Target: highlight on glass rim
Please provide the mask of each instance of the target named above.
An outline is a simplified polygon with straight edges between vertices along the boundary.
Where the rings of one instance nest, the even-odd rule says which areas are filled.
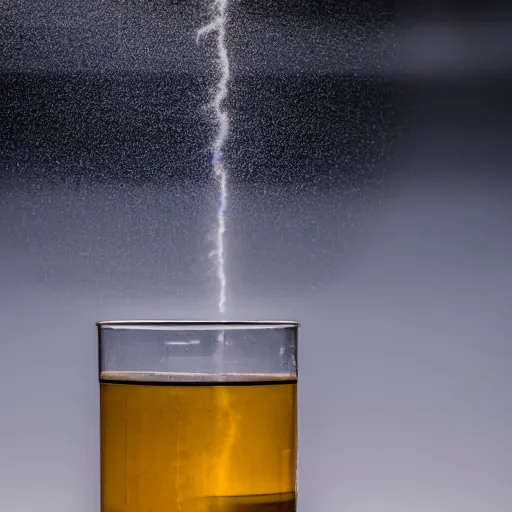
[[[297,444],[297,342],[299,325],[295,322],[231,322],[116,321],[98,323],[99,344],[100,416],[101,440],[101,512],[296,512]]]

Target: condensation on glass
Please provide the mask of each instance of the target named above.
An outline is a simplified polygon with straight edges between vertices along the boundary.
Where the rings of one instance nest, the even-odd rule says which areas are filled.
[[[131,321],[131,322],[99,322],[99,364],[101,419],[101,490],[102,512],[268,512],[291,512],[296,510],[297,433],[297,344],[298,324],[294,322],[253,322],[217,323],[201,322]]]

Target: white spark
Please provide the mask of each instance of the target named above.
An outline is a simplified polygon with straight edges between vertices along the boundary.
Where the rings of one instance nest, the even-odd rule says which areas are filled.
[[[227,0],[213,0],[213,17],[212,21],[198,30],[197,35],[197,42],[202,36],[212,33],[216,33],[217,60],[219,71],[219,77],[216,87],[216,91],[212,101],[211,106],[214,112],[217,129],[216,135],[212,145],[212,164],[215,176],[218,182],[219,190],[219,204],[217,214],[216,247],[212,254],[216,257],[216,266],[219,289],[218,309],[221,313],[225,313],[226,296],[225,250],[224,237],[226,230],[226,212],[228,195],[227,186],[227,171],[223,159],[223,151],[229,132],[229,119],[227,111],[222,106],[227,97],[230,74],[230,65],[226,46]]]

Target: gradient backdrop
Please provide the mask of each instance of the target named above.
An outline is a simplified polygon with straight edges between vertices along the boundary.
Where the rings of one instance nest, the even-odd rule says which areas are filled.
[[[300,512],[508,512],[512,498],[512,188],[510,180],[511,56],[510,17],[502,10],[457,10],[434,3],[412,9],[389,2],[231,0],[228,43],[233,72],[228,104],[233,126],[226,156],[230,171],[227,246],[227,319],[297,319],[302,321],[300,403]],[[93,512],[99,510],[99,454],[96,320],[133,318],[216,319],[217,282],[210,258],[218,193],[209,166],[208,146],[214,130],[204,108],[216,78],[211,46],[195,44],[195,32],[208,18],[207,2],[168,0],[3,0],[0,9],[0,509],[10,512]]]

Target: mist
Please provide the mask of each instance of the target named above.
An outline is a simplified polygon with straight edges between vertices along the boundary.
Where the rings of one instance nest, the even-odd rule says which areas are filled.
[[[512,292],[512,190],[508,133],[511,113],[507,24],[505,17],[462,19],[451,13],[400,24],[397,8],[384,1],[375,6],[353,2],[237,2],[232,5],[228,42],[234,72],[227,103],[232,123],[225,154],[229,175],[226,244],[226,314],[218,314],[218,282],[213,258],[219,193],[211,172],[212,121],[204,108],[216,83],[210,46],[196,46],[194,33],[209,17],[202,3],[154,0],[146,2],[39,3],[8,2],[0,8],[2,21],[0,76],[0,409],[0,508],[10,511],[90,512],[99,509],[99,407],[96,321],[129,319],[234,320],[298,320],[301,324],[299,346],[299,511],[394,512],[502,512],[510,508],[512,461],[512,347],[510,343]]]

